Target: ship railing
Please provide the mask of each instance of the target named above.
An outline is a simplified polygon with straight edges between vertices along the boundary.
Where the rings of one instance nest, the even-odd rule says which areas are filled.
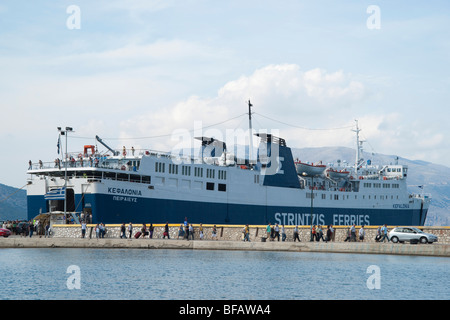
[[[219,166],[231,166],[226,162],[222,162],[216,159],[211,162],[202,161],[201,157],[189,155],[179,155],[168,152],[164,152],[155,150],[135,150],[135,155],[129,154],[127,148],[127,156],[124,158],[122,154],[118,156],[112,156],[108,154],[95,154],[89,157],[82,156],[82,153],[76,152],[68,153],[67,168],[99,168],[132,171],[136,169],[131,165],[126,164],[130,161],[137,161],[141,160],[142,156],[154,156],[154,157],[171,159],[180,164],[206,163],[210,165]],[[29,171],[33,171],[54,169],[65,170],[66,160],[57,158],[52,162],[44,162],[40,161],[32,163],[28,168]],[[237,162],[233,162],[233,166],[240,163],[245,164],[245,161]]]

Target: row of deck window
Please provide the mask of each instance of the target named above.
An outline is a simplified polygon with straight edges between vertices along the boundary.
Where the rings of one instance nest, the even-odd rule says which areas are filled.
[[[382,188],[394,188],[398,189],[399,188],[399,184],[397,183],[390,184],[388,183],[382,183],[384,184],[378,183],[364,183],[364,187],[367,188]]]
[[[330,194],[329,196],[329,200],[348,200],[350,199],[350,195],[342,194]],[[394,195],[389,196],[387,195],[378,195],[378,199],[381,200],[392,200],[394,199]],[[367,195],[367,199],[369,200],[373,199],[375,200],[377,199],[377,195]],[[322,201],[327,199],[327,195],[323,193],[322,192],[321,197]],[[306,197],[307,199],[311,199],[311,193],[307,192],[309,193],[306,193]],[[318,195],[316,194],[318,193],[313,193],[313,198],[316,199]],[[362,195],[362,199],[366,201],[366,195]],[[358,199],[358,195],[354,195],[354,199],[356,200]],[[400,199],[398,195],[395,195],[396,199]]]
[[[206,168],[206,178],[215,179],[217,170],[219,180],[227,180],[227,172],[224,170],[218,170],[210,168]],[[173,164],[168,164],[168,173],[170,174],[179,175],[179,165]],[[155,162],[155,172],[160,173],[165,173],[165,163],[161,162]],[[181,175],[186,176],[191,176],[191,170],[192,166],[181,165]],[[194,177],[203,177],[203,168],[194,167]]]

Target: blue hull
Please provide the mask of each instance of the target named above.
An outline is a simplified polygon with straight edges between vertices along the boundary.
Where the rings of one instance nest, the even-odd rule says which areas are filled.
[[[311,225],[311,207],[296,207],[226,204],[222,203],[212,203],[143,198],[123,197],[118,200],[110,195],[94,194],[86,194],[84,199],[79,195],[75,195],[75,201],[78,205],[75,211],[79,212],[83,210],[84,206],[92,208],[93,223],[121,224],[130,222],[137,223],[182,223],[186,216],[191,223],[217,224],[240,224],[265,225],[269,223],[276,223],[288,225]],[[402,209],[385,209],[323,208],[318,207],[313,209],[313,224],[330,225],[363,225],[413,225],[417,226],[424,225],[427,210]],[[47,202],[43,196],[28,196],[28,219],[32,219],[41,212],[48,212]]]

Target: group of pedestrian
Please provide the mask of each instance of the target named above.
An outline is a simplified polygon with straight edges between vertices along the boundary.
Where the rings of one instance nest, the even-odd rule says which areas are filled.
[[[96,238],[98,239],[100,238],[104,238],[106,233],[107,233],[107,229],[104,223],[98,223],[95,227]]]
[[[278,223],[274,225],[270,223],[266,226],[267,239],[269,239],[269,241],[275,241],[276,238],[278,242],[279,240],[280,242],[280,233],[282,241],[286,241],[287,236],[286,235],[285,227],[283,224],[280,229],[280,227]],[[300,238],[299,240],[298,235],[297,233],[297,238],[300,242]],[[298,228],[297,226],[297,230],[298,232]],[[295,235],[294,233],[294,237],[295,239]]]
[[[321,240],[325,242],[334,241],[336,232],[333,225],[327,225],[325,234],[322,225],[313,225],[311,228],[311,234],[310,241],[312,242]],[[31,237],[39,224],[31,222],[27,223],[19,223],[12,221],[2,223],[4,228],[8,228],[15,234],[20,234]],[[270,241],[280,241],[280,236],[283,242],[287,240],[286,232],[284,224],[280,227],[278,223],[274,225],[269,223],[266,228],[267,238]],[[190,225],[185,218],[185,222],[179,225],[177,239],[194,240],[196,231],[192,223]],[[355,223],[347,229],[347,236],[344,242],[356,242],[358,237],[358,241],[364,242],[366,234],[364,225],[362,225],[357,235]],[[144,223],[139,232],[135,233],[135,238],[145,238],[152,239],[154,234],[154,227],[152,223],[148,226]],[[387,225],[378,226],[375,242],[383,242],[387,239],[389,241]],[[131,222],[126,226],[124,222],[120,228],[120,238],[127,239],[127,233],[130,240],[133,234],[133,226]],[[103,223],[100,223],[95,226],[95,233],[97,238],[104,238],[107,230]],[[247,223],[242,229],[243,241],[250,242],[250,228]],[[300,241],[300,232],[297,224],[293,229],[293,242]],[[168,222],[165,223],[162,239],[170,239],[170,230]],[[205,238],[205,231],[201,222],[198,227],[199,239],[202,240]],[[85,221],[81,221],[81,226],[82,238],[86,238],[87,225]],[[211,240],[217,240],[217,227],[215,224],[211,230]],[[50,237],[50,230],[49,225],[45,227],[45,235]]]
[[[49,226],[41,224],[39,220],[20,221],[18,220],[10,220],[8,221],[4,221],[0,226],[2,228],[7,229],[11,231],[12,235],[19,235],[23,237],[31,237],[35,234],[39,235],[43,235],[48,230]]]
[[[383,242],[387,239],[388,243],[390,241],[388,235],[388,231],[386,223],[385,225],[381,226],[378,227],[377,232],[375,239],[376,242]]]
[[[178,229],[178,235],[177,239],[194,240],[195,238],[195,232],[196,232],[192,223],[190,225],[187,221],[186,217],[184,223],[180,224],[180,225]],[[198,227],[199,239],[202,240],[205,238],[205,231],[201,222]],[[214,225],[211,232],[211,237],[213,240],[217,240],[217,229],[216,225]]]
[[[356,227],[354,223],[353,225],[348,228],[347,229],[347,236],[344,242],[356,242]],[[363,232],[362,237],[362,242],[364,238],[364,230],[362,225]],[[361,234],[361,231],[360,232]]]
[[[325,242],[332,241],[336,240],[335,239],[335,230],[333,226],[334,225],[328,225],[327,228],[326,232],[324,235],[323,228],[321,225],[313,225],[311,229],[311,233],[310,242],[316,241],[318,242],[321,240]]]

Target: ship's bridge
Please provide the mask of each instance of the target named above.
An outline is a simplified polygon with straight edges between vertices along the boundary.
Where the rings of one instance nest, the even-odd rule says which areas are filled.
[[[403,179],[407,177],[407,173],[408,169],[407,165],[385,165],[380,171],[380,175],[389,179]]]

